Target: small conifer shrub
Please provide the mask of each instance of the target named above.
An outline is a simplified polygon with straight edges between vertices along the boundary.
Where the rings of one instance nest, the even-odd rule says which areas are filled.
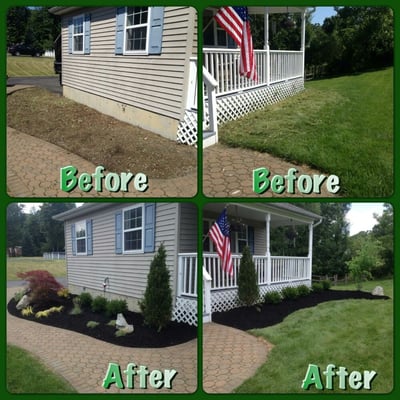
[[[242,257],[240,261],[239,271],[238,278],[238,294],[239,300],[245,304],[245,305],[250,306],[257,302],[259,298],[259,290],[258,286],[257,281],[256,269],[248,246],[245,246],[242,253]]]
[[[172,294],[170,286],[170,273],[166,264],[166,251],[164,245],[161,244],[151,263],[147,281],[147,285],[143,300],[139,304],[146,324],[155,328],[160,331],[166,326],[171,319],[172,315]]]

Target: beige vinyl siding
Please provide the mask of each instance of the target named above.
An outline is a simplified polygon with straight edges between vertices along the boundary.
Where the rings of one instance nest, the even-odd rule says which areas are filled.
[[[197,252],[197,206],[192,203],[180,203],[180,213],[179,236],[179,253],[188,253]]]
[[[69,284],[85,289],[103,290],[104,278],[109,277],[109,285],[107,293],[132,297],[140,299],[145,291],[150,264],[155,253],[115,254],[115,212],[131,205],[126,203],[122,203],[85,216],[66,222],[66,249],[68,269],[68,278]],[[174,280],[177,263],[177,251],[176,224],[178,220],[178,203],[156,203],[156,219],[155,252],[163,242],[167,253],[167,264],[171,273],[171,285],[174,294],[176,286]],[[93,256],[72,256],[71,224],[83,219],[93,219]]]
[[[165,7],[163,28],[162,51],[161,55],[115,55],[116,17],[116,8],[112,7],[91,9],[83,9],[73,14],[91,13],[90,55],[68,54],[68,21],[73,15],[65,16],[62,21],[63,41],[62,45],[63,51],[63,84],[70,87],[159,114],[179,120],[182,114],[186,98],[185,83],[187,76],[190,56],[192,52],[193,41],[197,33],[193,27],[196,15],[195,9],[188,7]]]

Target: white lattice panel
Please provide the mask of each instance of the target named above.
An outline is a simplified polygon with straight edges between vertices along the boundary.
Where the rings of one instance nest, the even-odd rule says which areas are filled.
[[[235,120],[244,115],[262,108],[268,105],[276,103],[290,96],[292,96],[304,89],[304,80],[301,78],[297,78],[289,81],[281,82],[267,86],[248,90],[238,93],[221,97],[217,97],[217,114],[218,124],[221,124],[231,120]]]
[[[185,110],[184,118],[180,122],[178,126],[177,141],[183,144],[196,145],[198,136],[197,129],[197,111],[193,110]]]
[[[197,326],[197,299],[192,299],[179,297],[176,299],[176,303],[173,312],[172,320],[179,322],[188,323],[186,324]]]
[[[211,306],[212,312],[220,312],[227,311],[234,308],[239,307],[242,305],[238,298],[237,289],[228,289],[230,290],[212,291],[211,294]],[[264,295],[268,292],[276,291],[280,291],[284,288],[290,286],[295,287],[300,285],[304,285],[311,286],[311,280],[303,280],[301,281],[291,282],[268,285],[260,285],[259,288],[260,293],[260,297],[259,301],[262,301]]]

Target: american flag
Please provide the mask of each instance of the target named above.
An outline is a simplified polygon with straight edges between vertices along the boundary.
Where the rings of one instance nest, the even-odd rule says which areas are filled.
[[[245,76],[250,79],[257,81],[257,72],[250,26],[248,11],[247,7],[234,7],[231,6],[227,7],[221,7],[215,16],[215,18],[218,23],[232,38],[240,48],[240,74]]]
[[[221,261],[221,266],[223,270],[231,276],[233,275],[233,266],[231,250],[230,245],[230,232],[229,225],[227,217],[226,209],[224,209],[216,221],[210,229],[209,234],[216,248]]]

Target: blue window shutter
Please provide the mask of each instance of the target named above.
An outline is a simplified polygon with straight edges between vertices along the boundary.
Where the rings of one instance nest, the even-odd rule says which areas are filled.
[[[149,39],[148,54],[153,54],[157,55],[161,54],[162,46],[163,27],[164,7],[151,7],[151,13]]]
[[[72,224],[71,227],[71,233],[72,251],[72,255],[76,256],[76,233],[75,224]]]
[[[118,55],[122,55],[124,51],[124,35],[125,13],[125,7],[118,7],[116,10],[116,35],[115,50],[115,54]]]
[[[120,211],[115,214],[115,250],[116,254],[122,254],[122,211]]]
[[[254,254],[255,250],[254,237],[254,227],[250,226],[248,226],[248,244],[251,254],[255,255]]]
[[[72,54],[73,50],[72,45],[73,25],[73,21],[71,17],[69,20],[68,18],[68,53],[71,54]]]
[[[87,220],[86,223],[86,233],[87,241],[86,239],[87,245],[87,255],[93,255],[93,225],[92,220]]]
[[[89,14],[85,14],[84,19],[84,54],[90,54],[90,41],[91,23],[91,15]]]
[[[155,252],[155,213],[156,209],[155,207],[155,203],[145,203],[145,216],[144,221],[145,225],[144,238],[144,252]]]

